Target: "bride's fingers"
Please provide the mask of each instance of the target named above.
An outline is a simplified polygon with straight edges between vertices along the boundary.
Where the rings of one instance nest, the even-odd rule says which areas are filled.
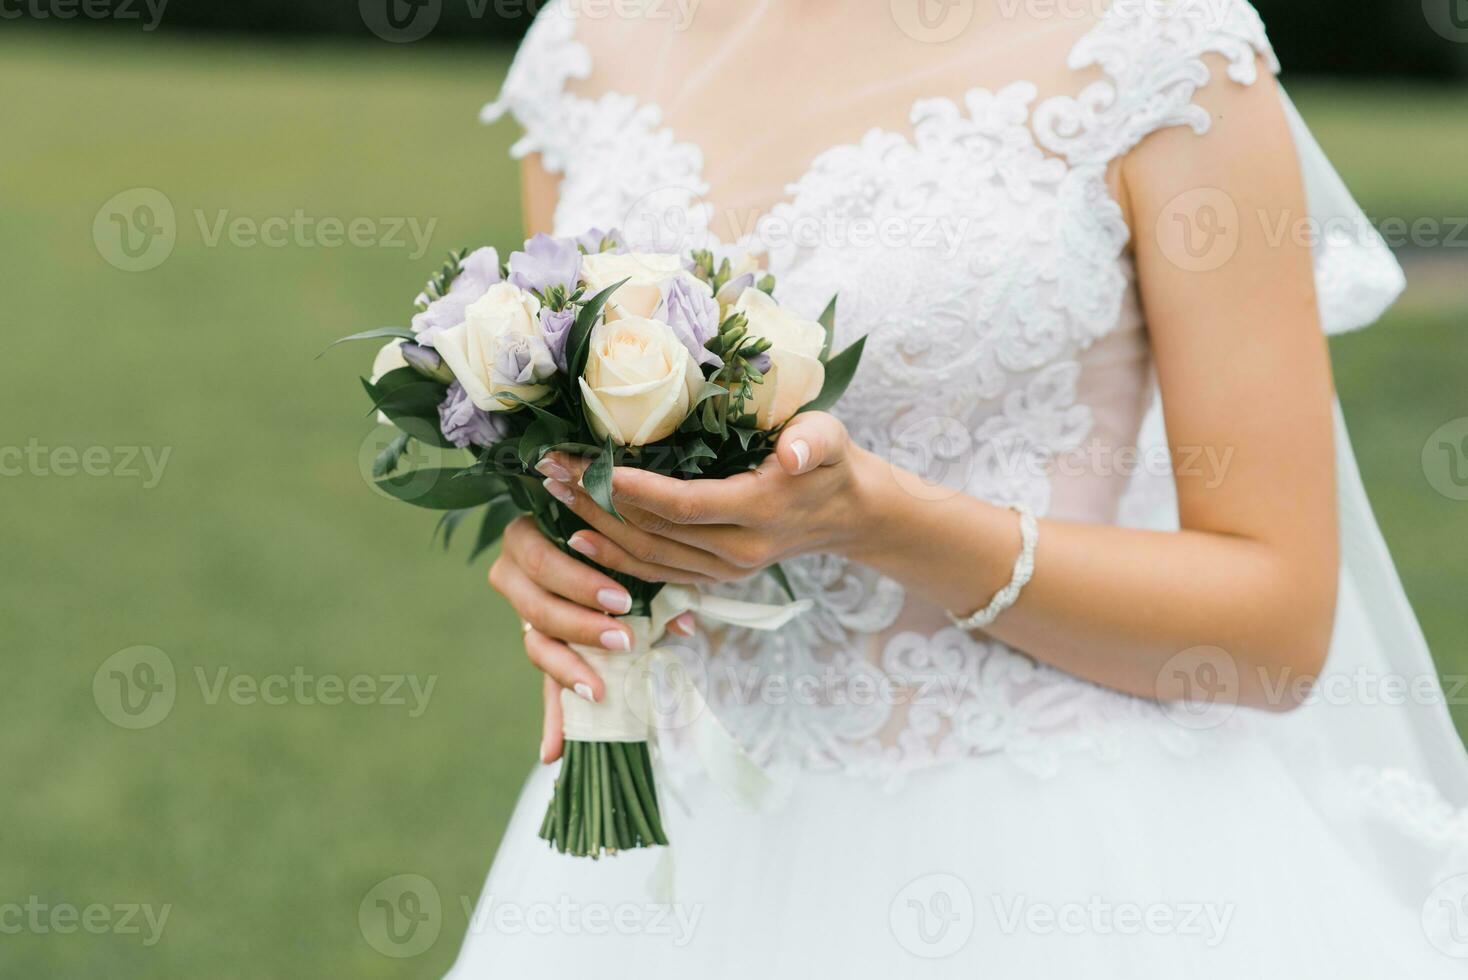
[[[600,701],[604,693],[604,682],[586,662],[566,644],[547,636],[535,628],[525,633],[525,647],[527,655],[533,665],[541,671],[559,687],[569,688],[582,698],[591,701]]]
[[[544,589],[513,561],[495,562],[491,570],[491,582],[494,588],[506,597],[522,618],[538,631],[563,642],[594,646],[613,651],[626,651],[631,649],[632,634],[627,627],[610,616],[562,598]],[[568,680],[566,686],[573,686]]]
[[[606,568],[648,582],[661,582],[692,585],[708,585],[716,581],[714,577],[697,573],[683,568],[677,568],[654,563],[638,557],[606,535],[593,530],[583,530],[575,533],[567,542],[569,546]]]
[[[543,715],[543,735],[540,750],[540,761],[545,764],[553,762],[561,756],[563,746],[562,715],[560,700],[561,686],[548,675],[544,678],[543,691],[544,710]]]
[[[660,570],[656,579],[612,564],[582,549],[576,549],[606,567],[650,581],[666,581],[695,585],[713,579],[728,578],[735,571],[730,565],[713,553],[638,526],[639,522],[657,520],[630,508],[623,516],[627,518],[626,524],[605,511],[584,492],[548,481],[547,486],[556,485],[552,492],[604,539],[616,545],[615,556],[635,562],[641,571]],[[670,525],[667,532],[672,535],[685,535],[700,531],[709,532],[711,528],[686,528]]]
[[[788,423],[778,439],[775,452],[781,466],[788,475],[797,476],[825,465],[832,465],[843,460],[849,439],[843,424],[833,416],[824,412],[809,412],[797,416]]]
[[[631,597],[627,590],[603,572],[562,552],[546,538],[529,518],[521,517],[509,525],[504,534],[504,548],[518,566],[544,590],[584,606],[619,615],[627,613],[631,605]]]

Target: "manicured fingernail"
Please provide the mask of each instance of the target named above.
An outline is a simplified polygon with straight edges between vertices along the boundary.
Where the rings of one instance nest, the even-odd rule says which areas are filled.
[[[596,553],[596,549],[588,540],[577,535],[573,535],[567,542],[572,549],[585,556],[590,557],[595,557]]]
[[[596,597],[599,604],[608,611],[617,614],[627,614],[630,610],[632,601],[630,595],[623,590],[612,588],[604,588],[597,591]]]
[[[574,492],[565,484],[550,478],[543,480],[543,485],[548,493],[563,504],[569,506],[574,500]]]
[[[573,689],[574,693],[583,699],[589,702],[595,702],[595,698],[591,686],[583,682],[574,684]]]
[[[791,443],[791,449],[795,456],[797,461],[797,473],[803,473],[806,469],[810,459],[810,447],[806,441],[797,439]]]
[[[674,623],[680,633],[685,636],[692,636],[696,630],[696,621],[693,613],[688,612],[682,614],[675,618]]]
[[[562,483],[569,484],[573,480],[571,473],[562,466],[549,458],[541,460],[536,466],[537,471],[549,478]]]
[[[601,634],[600,639],[603,648],[611,651],[628,652],[631,648],[630,641],[625,632],[618,630],[607,630]]]
[[[548,741],[543,740],[540,747],[539,759],[543,765],[547,762],[549,752],[548,749]]]

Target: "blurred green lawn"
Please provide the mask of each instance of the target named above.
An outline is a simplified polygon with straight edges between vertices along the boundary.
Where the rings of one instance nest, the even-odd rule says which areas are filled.
[[[377,498],[365,488],[356,448],[375,439],[354,378],[368,349],[313,358],[332,337],[390,320],[444,250],[463,243],[513,243],[519,230],[515,169],[505,160],[512,127],[479,128],[475,111],[497,88],[504,57],[462,49],[245,45],[13,32],[0,40],[3,91],[0,246],[6,343],[0,446],[144,447],[171,452],[156,488],[140,477],[6,477],[0,514],[6,681],[2,688],[7,801],[0,827],[0,902],[171,905],[162,941],[148,949],[142,935],[0,934],[0,975],[7,977],[431,977],[448,967],[466,923],[460,897],[473,900],[538,742],[539,684],[520,654],[512,618],[473,568],[428,546],[432,517]],[[1435,494],[1423,476],[1421,447],[1438,424],[1463,415],[1467,301],[1436,298],[1335,346],[1339,380],[1366,476],[1414,601],[1445,670],[1468,670],[1462,584],[1468,581],[1468,505]],[[1336,88],[1302,88],[1302,106],[1379,214],[1463,212],[1461,94],[1421,94],[1409,118],[1389,99]],[[405,248],[208,247],[195,218],[291,216],[298,208],[310,217],[436,220],[429,256],[413,261]],[[406,705],[248,704],[211,696],[221,668],[231,675],[410,675],[437,684],[419,717]],[[178,211],[178,247],[159,269],[132,275],[107,265],[92,242],[93,215],[113,195],[137,186],[160,189]],[[431,878],[444,900],[443,932],[428,953],[393,959],[371,949],[357,925],[358,904],[377,881],[404,872]],[[108,656],[137,644],[163,649],[178,672],[177,703],[158,725],[134,732],[113,725],[93,701],[93,677]]]

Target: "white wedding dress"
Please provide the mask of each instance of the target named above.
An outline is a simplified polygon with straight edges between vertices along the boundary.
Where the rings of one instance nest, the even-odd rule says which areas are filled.
[[[1162,706],[1095,686],[948,623],[943,611],[866,568],[822,555],[788,563],[791,582],[816,608],[777,634],[706,628],[699,641],[713,711],[782,790],[763,812],[741,810],[712,785],[674,733],[660,743],[672,860],[656,849],[593,862],[554,855],[537,837],[555,768],[531,774],[470,925],[452,978],[905,978],[910,977],[1355,980],[1468,976],[1468,769],[1421,635],[1366,503],[1343,427],[1337,426],[1344,562],[1334,646],[1314,702],[1292,713]],[[862,368],[837,411],[859,443],[926,477],[933,494],[966,493],[1068,520],[1176,527],[1170,477],[1152,467],[1060,466],[1067,459],[1155,458],[1164,442],[1127,228],[1107,180],[1109,167],[1153,132],[1180,125],[1209,140],[1210,115],[1199,101],[1222,87],[1268,85],[1275,63],[1260,20],[1245,0],[1118,0],[1108,12],[1046,17],[1019,4],[951,39],[874,7],[909,40],[870,53],[861,19],[818,43],[853,45],[849,79],[764,61],[758,33],[780,14],[767,3],[708,5],[713,24],[690,28],[592,15],[557,0],[540,13],[487,120],[511,112],[526,132],[514,153],[535,153],[560,181],[556,233],[618,227],[640,245],[669,247],[734,242],[764,255],[782,302],[812,317],[839,291],[839,345],[868,336]],[[1402,275],[1287,102],[1314,219],[1334,231],[1315,247],[1322,322],[1332,332],[1370,324],[1402,290]],[[733,78],[785,75],[788,97],[746,106]],[[773,602],[778,594],[761,578],[730,593]],[[728,38],[715,54],[695,45],[698,29]],[[1196,679],[1205,691],[1219,665],[1203,659]],[[758,225],[738,227],[741,206],[764,213]]]

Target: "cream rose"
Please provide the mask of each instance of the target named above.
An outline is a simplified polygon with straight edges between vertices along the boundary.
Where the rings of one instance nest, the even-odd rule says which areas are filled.
[[[628,280],[609,298],[606,308],[606,319],[613,320],[624,317],[652,317],[662,300],[662,285],[672,278],[684,278],[708,288],[703,282],[683,267],[682,258],[676,254],[658,253],[601,253],[582,257],[581,275],[589,297],[622,280]]]
[[[588,420],[598,437],[609,438],[618,445],[639,446],[659,440],[673,433],[687,416],[704,381],[701,372],[689,352],[666,323],[641,317],[626,317],[594,326],[589,339],[589,349],[583,377],[579,379]]]
[[[540,303],[533,295],[505,282],[492,285],[483,296],[466,308],[464,322],[437,332],[433,345],[475,406],[485,411],[506,411],[521,407],[518,401],[499,396],[513,395],[531,402],[548,395],[550,387],[542,383],[556,372],[556,366],[540,330],[538,319]]]
[[[747,288],[741,295],[731,311],[744,314],[748,322],[748,337],[768,339],[771,366],[762,383],[753,386],[753,405],[746,401],[746,409],[754,410],[759,428],[769,430],[783,424],[821,391],[825,377],[824,366],[819,357],[826,337],[824,329],[818,322],[801,319],[778,305],[770,296],[756,288]]]

